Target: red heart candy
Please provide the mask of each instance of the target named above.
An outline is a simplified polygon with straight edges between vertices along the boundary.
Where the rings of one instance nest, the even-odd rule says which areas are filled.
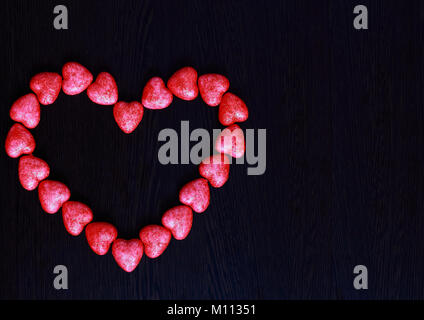
[[[106,72],[101,72],[97,77],[94,83],[89,86],[87,90],[87,94],[90,100],[97,104],[104,105],[111,105],[115,104],[118,100],[118,89],[115,80],[112,75]]]
[[[140,261],[142,257],[143,253],[143,242],[137,239],[128,240],[120,239],[116,239],[112,245],[112,254],[114,258],[117,263],[124,271],[128,272],[132,272],[136,268]]]
[[[166,211],[162,217],[162,225],[171,231],[174,238],[178,240],[182,240],[186,238],[190,231],[192,226],[193,215],[192,210],[189,206],[181,205],[172,208]]]
[[[193,100],[197,97],[198,93],[197,80],[197,73],[195,69],[191,67],[184,67],[173,74],[167,83],[167,86],[171,91],[174,95],[183,100],[189,101]]]
[[[18,168],[19,178],[21,184],[26,190],[30,191],[36,189],[40,181],[44,180],[49,176],[50,170],[49,166],[43,159],[38,158],[31,155],[27,155],[29,156],[24,156],[19,159],[19,164]]]
[[[115,104],[113,109],[113,113],[115,120],[122,131],[128,134],[134,131],[138,125],[141,121],[144,113],[144,109],[141,103],[137,102],[132,102],[128,103],[124,102],[119,102]]]
[[[59,74],[50,72],[43,72],[34,76],[30,81],[30,87],[32,91],[36,94],[40,103],[44,105],[49,105],[53,103],[57,98],[60,92],[62,83],[62,78]]]
[[[11,158],[16,158],[23,154],[31,154],[35,150],[36,144],[34,138],[28,130],[20,124],[16,123],[10,129],[6,138],[5,147],[6,152]]]
[[[128,134],[135,130],[138,125],[142,119],[144,113],[144,109],[141,103],[137,102],[132,102],[128,103],[124,102],[117,102],[114,107],[113,112],[115,120],[122,131]]]
[[[86,225],[91,222],[93,218],[93,214],[91,209],[86,205],[82,203],[74,201],[68,201],[63,204],[62,209],[62,214],[64,225],[66,229],[71,235],[76,236],[80,234],[83,230]]]
[[[89,70],[80,64],[76,62],[68,62],[62,67],[63,85],[62,83],[63,92],[68,95],[76,95],[84,91],[90,85],[93,80],[93,75],[89,71]]]
[[[219,107],[219,113],[218,117],[220,122],[225,126],[231,125],[236,122],[242,122],[247,120],[248,116],[248,110],[246,104],[237,96],[233,94],[228,92],[223,97]]]
[[[144,250],[146,255],[150,258],[155,258],[159,256],[164,252],[168,245],[171,239],[171,232],[167,229],[161,226],[155,225],[148,225],[140,230],[139,236],[144,245]]]
[[[146,108],[151,109],[163,109],[168,107],[172,103],[173,97],[171,92],[165,85],[162,79],[158,77],[152,77],[147,83],[143,90],[142,97],[142,103]]]
[[[199,171],[200,175],[207,179],[213,187],[218,188],[224,185],[229,178],[229,174],[230,166],[228,157],[222,153],[208,157],[203,160],[199,166]]]
[[[35,128],[38,124],[40,120],[40,106],[36,96],[32,93],[30,93],[21,97],[14,102],[10,110],[10,116],[12,120],[22,123],[24,126],[30,129]]]
[[[48,180],[44,180],[39,184],[38,191],[39,199],[42,207],[44,211],[50,214],[56,213],[61,207],[70,197],[70,191],[66,185],[60,182],[56,181]]]
[[[199,77],[198,82],[199,91],[202,98],[208,106],[216,106],[220,104],[223,95],[229,88],[229,80],[225,77],[221,75],[217,74],[206,74]]]
[[[215,148],[218,152],[227,154],[235,158],[239,158],[242,157],[245,151],[245,145],[244,134],[240,127],[236,124],[233,124],[222,131],[218,137],[215,143]]]
[[[205,211],[209,205],[210,201],[210,193],[208,183],[206,179],[200,178],[187,183],[180,191],[179,196],[180,202],[189,206],[197,213],[201,213]]]
[[[85,230],[86,238],[89,245],[94,252],[99,255],[104,255],[108,252],[109,248],[112,243],[117,237],[118,233],[116,228],[112,224],[104,222],[93,222],[88,224]]]

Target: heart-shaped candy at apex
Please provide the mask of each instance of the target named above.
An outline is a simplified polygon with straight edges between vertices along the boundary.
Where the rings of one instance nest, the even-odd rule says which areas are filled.
[[[6,138],[5,145],[5,149],[8,156],[12,158],[16,158],[24,154],[31,154],[35,149],[36,145],[35,140],[31,133],[22,125],[16,122],[10,129]]]
[[[96,254],[100,255],[104,255],[108,252],[109,248],[112,243],[117,237],[118,233],[116,228],[112,224],[105,222],[92,222],[87,225],[85,229],[86,238],[88,243],[90,247]]]
[[[229,158],[225,154],[221,153],[222,154],[216,154],[212,156],[208,157],[203,160],[199,166],[199,171],[200,175],[207,179],[212,186],[216,188],[222,187],[225,184],[229,177],[230,163]]]
[[[119,102],[115,104],[113,110],[113,114],[116,122],[120,128],[124,133],[128,134],[134,131],[141,121],[144,113],[144,109],[141,103],[137,102]]]
[[[93,220],[93,214],[91,209],[86,205],[80,202],[74,201],[68,201],[63,204],[62,209],[62,214],[64,225],[66,229],[71,235],[76,236],[80,234],[83,230],[85,226]]]
[[[62,87],[64,93],[68,95],[76,95],[84,91],[90,85],[93,80],[93,76],[87,68],[76,62],[68,62],[63,66],[62,71],[63,80]]]
[[[181,240],[185,239],[188,235],[190,231],[192,226],[193,216],[192,209],[185,205],[180,205],[170,209],[166,211],[162,217],[162,225],[169,229],[176,240]]]
[[[222,131],[217,138],[215,145],[215,149],[220,153],[224,153],[229,155],[235,158],[239,158],[243,156],[245,151],[245,142],[243,130],[236,124],[233,124]]]
[[[112,254],[114,258],[117,263],[124,271],[128,272],[132,272],[136,268],[140,261],[143,255],[143,244],[141,240],[137,239],[126,240],[122,239],[116,239],[112,245]]]
[[[189,101],[195,99],[198,95],[197,77],[197,73],[195,69],[191,67],[184,67],[173,74],[167,82],[167,86],[174,95],[183,100]]]
[[[32,91],[36,94],[39,102],[43,105],[49,105],[54,103],[58,96],[60,92],[62,84],[62,78],[59,74],[51,72],[43,72],[38,74],[31,78],[30,83],[30,87]]]
[[[43,160],[39,158],[35,157],[31,155],[23,156],[19,159],[19,164],[18,168],[19,178],[20,182],[24,189],[31,191],[37,188],[39,182],[45,179],[49,176],[50,170],[49,165]]]
[[[168,107],[172,103],[173,97],[172,92],[166,87],[164,82],[161,78],[157,77],[152,77],[147,83],[143,90],[142,97],[142,102],[143,106],[149,109],[163,109]]]
[[[148,225],[141,229],[139,233],[139,237],[143,243],[144,247],[144,251],[146,255],[150,258],[156,258],[160,256],[164,252],[168,245],[170,241],[172,236],[170,231],[162,226],[156,225]]]
[[[48,180],[44,180],[39,184],[38,191],[39,199],[43,210],[49,214],[53,214],[57,212],[67,200],[69,200],[71,194],[70,191],[66,185],[60,182],[56,181]]]
[[[10,118],[15,121],[22,123],[26,127],[30,129],[35,128],[38,124],[40,120],[40,106],[36,96],[32,92],[21,97],[14,102],[10,110]]]
[[[101,72],[97,77],[94,83],[89,86],[87,90],[87,94],[90,100],[95,103],[101,105],[111,105],[115,104],[118,100],[118,89],[115,80],[112,75],[106,72]]]
[[[191,207],[195,212],[200,213],[205,211],[209,205],[210,201],[210,192],[207,179],[199,178],[188,183],[182,187],[179,194],[179,198],[180,202]]]
[[[245,122],[248,118],[248,109],[245,103],[237,96],[229,92],[222,97],[222,100],[219,106],[219,112],[218,116],[219,120],[224,126],[228,126],[237,122]]]
[[[206,74],[199,77],[198,82],[199,91],[201,96],[205,103],[212,107],[217,106],[221,103],[222,96],[229,88],[230,83],[228,79],[224,76],[217,74]]]

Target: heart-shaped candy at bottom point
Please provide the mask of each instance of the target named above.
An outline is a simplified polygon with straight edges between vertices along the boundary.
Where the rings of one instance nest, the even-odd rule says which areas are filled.
[[[144,113],[144,109],[141,103],[133,101],[135,102],[119,102],[114,105],[113,112],[114,117],[116,122],[120,128],[123,132],[128,134],[134,131],[141,121]]]
[[[210,192],[207,179],[199,178],[188,183],[180,190],[179,197],[180,202],[189,206],[197,213],[201,213],[205,211],[209,205],[210,201]]]
[[[86,205],[82,203],[74,201],[68,201],[63,204],[62,209],[62,214],[64,225],[66,229],[71,235],[76,236],[80,234],[83,230],[86,225],[91,222],[93,218],[93,214],[91,209]]]
[[[199,171],[200,175],[206,178],[213,187],[217,188],[221,187],[225,184],[229,177],[229,172],[230,168],[229,159],[225,154],[221,153],[222,154],[216,154],[212,156],[208,157],[203,160],[199,166]]]
[[[116,228],[112,224],[105,222],[92,222],[87,225],[85,231],[87,241],[89,245],[94,252],[99,255],[104,255],[108,252],[109,248],[112,243],[117,237],[118,233]]]
[[[172,208],[166,211],[162,217],[162,225],[169,229],[176,240],[181,240],[185,239],[188,235],[190,231],[192,226],[193,216],[192,210],[189,206],[181,205]]]
[[[36,189],[40,181],[44,180],[49,176],[50,170],[49,165],[43,160],[31,155],[26,156],[22,156],[19,160],[18,170],[19,178],[20,182],[24,189],[30,191]]]
[[[22,125],[16,122],[11,128],[8,133],[5,143],[5,149],[8,156],[12,158],[17,158],[23,154],[31,154],[35,150],[36,144],[35,140],[31,133]]]
[[[162,226],[156,225],[148,225],[140,230],[139,236],[142,242],[143,242],[145,254],[150,258],[155,258],[159,256],[164,252],[168,245],[170,241],[172,236],[170,231]]]
[[[140,261],[142,257],[143,253],[143,244],[141,240],[137,239],[126,240],[122,239],[116,239],[112,245],[112,254],[115,260],[120,267],[127,272],[132,272],[136,268]]]
[[[56,213],[61,207],[70,197],[71,193],[67,186],[61,182],[49,180],[45,180],[40,183],[38,189],[38,193],[40,202],[43,209],[45,212],[52,214]]]

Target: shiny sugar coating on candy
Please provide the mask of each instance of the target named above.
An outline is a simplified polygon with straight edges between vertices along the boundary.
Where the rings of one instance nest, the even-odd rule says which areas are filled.
[[[228,126],[237,122],[245,122],[248,118],[248,109],[245,103],[237,96],[233,94],[228,92],[223,97],[219,107],[219,112],[218,116],[220,123],[224,125],[224,126]]]
[[[170,231],[162,226],[154,225],[148,225],[140,230],[139,236],[142,242],[143,242],[145,254],[150,258],[155,258],[159,256],[164,252],[168,245],[170,241],[172,236]]]
[[[21,97],[14,102],[10,110],[10,118],[15,121],[22,123],[26,127],[30,129],[34,128],[39,124],[40,118],[40,106],[36,96],[32,93],[30,93]]]
[[[172,103],[173,97],[171,92],[165,85],[162,79],[158,77],[152,77],[147,83],[143,90],[142,97],[142,102],[143,106],[149,109],[163,109],[168,107]]]
[[[116,228],[112,224],[104,222],[93,222],[88,224],[85,230],[86,238],[88,243],[90,247],[96,254],[100,255],[104,255],[108,252],[109,248],[112,243],[117,237],[118,233]]]
[[[197,213],[201,213],[205,211],[209,205],[210,201],[210,192],[207,179],[199,178],[188,183],[180,190],[179,197],[180,202],[189,206]]]
[[[39,103],[43,105],[49,105],[54,103],[58,96],[60,92],[62,83],[62,78],[59,74],[50,72],[43,72],[34,76],[30,81],[30,87],[33,92],[37,95]]]
[[[198,82],[199,91],[201,96],[205,103],[211,106],[217,106],[221,103],[222,96],[229,88],[230,83],[228,79],[222,75],[216,74],[206,74],[199,77]]]
[[[144,113],[144,109],[141,103],[137,102],[132,102],[128,103],[124,102],[119,102],[115,104],[113,109],[113,113],[115,120],[120,128],[124,133],[128,134],[134,131],[141,121]]]
[[[50,214],[53,214],[57,212],[67,200],[69,200],[71,194],[70,191],[66,185],[60,182],[56,181],[48,180],[43,180],[39,185],[38,189],[39,199],[42,207],[44,211]]]
[[[207,179],[212,186],[216,188],[222,187],[225,184],[229,177],[230,164],[229,159],[225,154],[221,153],[208,157],[203,160],[199,166],[199,171],[200,175]]]
[[[143,253],[143,244],[141,240],[135,239],[128,240],[120,239],[116,239],[112,245],[112,254],[114,258],[117,263],[124,271],[128,272],[132,272],[136,268],[140,261],[142,257]]]
[[[94,83],[89,86],[87,90],[87,94],[90,100],[95,103],[101,105],[111,105],[115,104],[118,100],[118,89],[115,80],[112,75],[106,72],[101,72],[97,77]]]
[[[68,201],[63,204],[62,209],[62,214],[64,225],[66,229],[71,235],[76,236],[80,234],[83,230],[86,225],[91,222],[93,218],[93,214],[91,209],[86,205],[80,202],[74,201]]]
[[[167,83],[167,86],[171,91],[174,95],[183,100],[189,101],[194,99],[198,96],[197,77],[197,73],[195,69],[191,67],[184,67],[173,74]]]
[[[172,208],[166,211],[162,217],[162,225],[169,229],[176,240],[181,240],[185,239],[188,235],[190,231],[192,226],[193,216],[192,210],[189,206],[181,205]]]
[[[20,182],[24,189],[31,191],[37,188],[39,182],[45,179],[49,176],[50,170],[49,165],[43,160],[39,158],[29,155],[27,156],[22,156],[19,160],[19,164],[18,168],[19,178]]]
[[[62,71],[63,81],[62,88],[64,93],[68,95],[76,95],[86,90],[93,80],[93,76],[87,68],[76,62],[68,62],[63,66]]]
[[[10,129],[6,138],[5,144],[5,148],[6,152],[9,157],[16,158],[24,154],[31,154],[35,150],[36,144],[34,138],[30,132],[21,124],[15,123]]]
[[[218,152],[227,154],[235,158],[239,158],[243,156],[245,151],[245,142],[243,130],[236,124],[233,124],[223,130],[217,138],[215,144],[215,148]]]

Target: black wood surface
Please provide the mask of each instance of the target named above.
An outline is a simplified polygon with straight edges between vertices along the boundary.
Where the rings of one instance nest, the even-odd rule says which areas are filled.
[[[231,91],[242,97],[249,107],[250,117],[241,127],[267,129],[267,171],[263,176],[246,176],[247,165],[232,166],[229,181],[223,188],[212,190],[210,207],[205,214],[195,215],[192,232],[185,241],[173,241],[162,256],[154,260],[144,257],[137,270],[128,275],[118,267],[110,253],[105,257],[96,256],[87,245],[84,235],[74,238],[65,232],[60,214],[49,215],[41,210],[36,191],[28,192],[20,186],[17,175],[18,161],[1,152],[0,298],[43,299],[313,299],[424,298],[424,172],[423,53],[422,49],[423,3],[419,1],[189,1],[10,1],[2,1],[0,10],[1,36],[1,120],[0,134],[3,142],[12,123],[7,113],[13,101],[29,91],[30,76],[42,71],[59,72],[66,61],[79,61],[96,74],[106,70],[116,77],[121,101],[140,100],[142,88],[150,77],[156,75],[166,79],[181,66],[192,65],[201,74],[211,72],[223,73],[231,80]],[[178,191],[184,183],[197,176],[196,165],[162,166],[157,159],[159,131],[165,127],[179,130],[180,120],[189,120],[191,128],[220,128],[216,109],[206,106],[199,98],[191,103],[176,99],[170,108],[160,111],[146,111],[140,127],[129,136],[122,133],[113,120],[112,108],[95,105],[83,94],[71,97],[62,93],[54,105],[42,107],[42,120],[33,133],[37,142],[36,154],[51,165],[51,178],[60,180],[70,187],[73,200],[83,201],[93,208],[95,219],[114,222],[123,238],[136,237],[141,226],[159,222],[163,211],[178,203]],[[366,3],[369,11],[369,31],[358,31],[353,28],[353,6]],[[58,31],[53,28],[53,7],[64,3],[69,9],[69,30]],[[369,290],[358,291],[353,288],[353,267],[359,264],[367,265],[369,273]],[[69,290],[56,291],[53,286],[53,267],[60,264],[69,269]]]

